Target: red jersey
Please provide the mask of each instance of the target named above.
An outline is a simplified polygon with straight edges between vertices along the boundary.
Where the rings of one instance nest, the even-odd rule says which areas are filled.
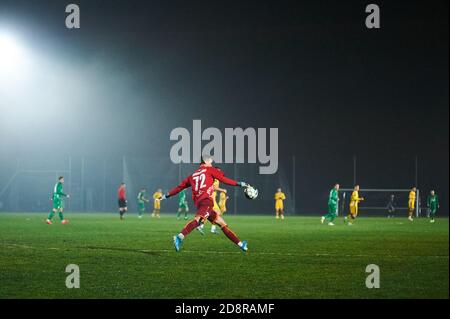
[[[119,187],[118,192],[118,198],[121,199],[125,200],[126,198],[126,194],[125,187],[121,187],[123,186]]]
[[[225,184],[233,186],[237,186],[237,182],[224,176],[224,173],[220,170],[216,168],[212,167],[206,167],[205,165],[201,165],[198,169],[189,176],[184,179],[179,185],[171,190],[168,194],[169,197],[175,195],[181,191],[186,188],[191,187],[192,191],[192,197],[195,204],[198,208],[198,204],[203,200],[211,197],[214,191],[214,178]]]

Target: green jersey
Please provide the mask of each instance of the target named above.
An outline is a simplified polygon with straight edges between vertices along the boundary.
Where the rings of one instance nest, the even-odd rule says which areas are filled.
[[[427,198],[427,205],[431,210],[436,211],[439,205],[438,196],[436,195],[429,195]]]
[[[63,185],[61,182],[57,182],[54,187],[52,199],[53,203],[53,208],[56,209],[63,209],[64,207],[63,197],[67,197],[68,196],[64,193],[63,192]]]
[[[180,205],[185,204],[186,200],[186,193],[184,190],[180,192],[179,195],[179,203]]]
[[[137,199],[139,204],[144,204],[144,203],[146,200],[145,196],[145,192],[142,191],[138,193]]]
[[[329,196],[328,205],[337,205],[338,203],[338,190],[337,190],[334,188],[330,190]]]
[[[60,182],[59,182],[55,184],[53,194],[53,200],[61,200],[63,196],[64,197],[67,197],[67,194],[63,193],[63,184]]]

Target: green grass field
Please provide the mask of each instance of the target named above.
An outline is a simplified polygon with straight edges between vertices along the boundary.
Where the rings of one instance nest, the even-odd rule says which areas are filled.
[[[433,225],[423,218],[410,223],[406,219],[360,218],[353,227],[345,226],[340,218],[335,227],[322,225],[317,217],[289,217],[282,222],[270,217],[226,216],[229,225],[242,238],[249,241],[249,253],[243,253],[222,234],[201,236],[196,230],[185,240],[183,250],[177,254],[172,247],[172,236],[181,229],[186,221],[177,221],[173,215],[167,215],[158,220],[146,216],[140,220],[132,213],[122,222],[114,214],[67,214],[71,224],[62,225],[57,222],[53,225],[44,225],[45,214],[17,214],[1,213],[0,218],[0,298],[449,298],[449,226],[448,219],[439,219]],[[381,274],[381,288],[368,290],[365,285],[366,274],[365,269],[368,264],[378,264]],[[77,264],[80,268],[81,288],[68,290],[65,285],[66,275],[65,269],[68,264]]]

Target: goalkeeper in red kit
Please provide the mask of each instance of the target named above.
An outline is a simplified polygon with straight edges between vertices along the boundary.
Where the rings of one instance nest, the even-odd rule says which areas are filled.
[[[224,176],[222,171],[212,166],[213,158],[210,156],[203,156],[201,165],[198,169],[185,179],[176,187],[160,198],[162,200],[171,197],[175,195],[184,189],[191,187],[193,200],[197,209],[194,219],[185,225],[185,226],[179,234],[173,237],[175,250],[179,252],[183,239],[195,229],[204,223],[207,218],[212,224],[220,226],[224,234],[244,251],[248,250],[246,241],[240,241],[234,232],[230,230],[223,218],[219,214],[214,211],[212,196],[214,192],[214,178],[227,185],[245,187],[248,185],[243,182],[237,182]]]

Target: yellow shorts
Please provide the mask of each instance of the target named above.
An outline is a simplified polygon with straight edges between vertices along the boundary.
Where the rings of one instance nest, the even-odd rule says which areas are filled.
[[[408,206],[409,210],[413,210],[415,207],[415,200],[411,200],[408,202]]]
[[[359,214],[358,213],[358,207],[353,205],[351,205],[350,208],[350,214],[355,215]]]
[[[275,210],[283,210],[284,209],[284,205],[282,204],[276,204],[275,206]]]
[[[160,201],[155,201],[154,203],[154,207],[155,211],[156,209],[160,209],[161,206]]]

